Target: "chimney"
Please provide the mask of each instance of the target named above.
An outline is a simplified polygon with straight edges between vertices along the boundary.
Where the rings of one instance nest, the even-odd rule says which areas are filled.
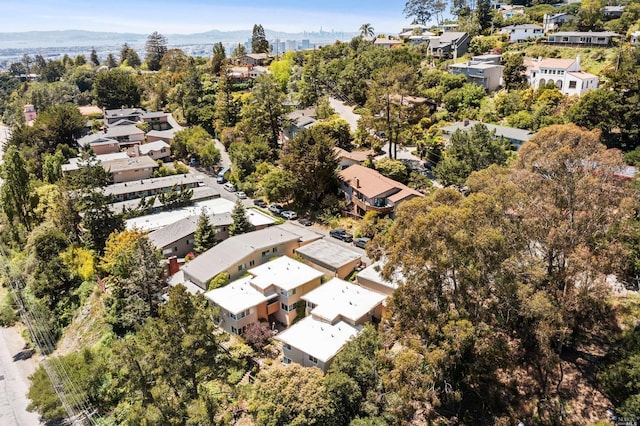
[[[168,258],[169,264],[169,276],[171,276],[175,274],[179,271],[179,268],[177,256],[172,256]]]
[[[356,188],[360,188],[360,183],[359,178],[355,177],[355,180]]]
[[[580,62],[581,60],[581,56],[579,55],[578,55],[576,57],[575,63],[576,62],[578,69],[579,72],[581,68]]]

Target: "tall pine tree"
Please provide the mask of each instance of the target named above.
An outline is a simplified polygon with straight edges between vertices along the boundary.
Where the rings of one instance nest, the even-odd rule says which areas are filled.
[[[204,208],[198,218],[196,229],[194,236],[194,252],[199,254],[204,252],[216,244],[215,231],[214,227],[210,224],[209,218]]]
[[[266,38],[265,32],[263,26],[259,24],[255,24],[253,28],[251,43],[252,53],[269,53],[269,44]]]
[[[238,199],[234,208],[232,212],[232,216],[233,222],[229,229],[229,233],[231,236],[243,234],[253,230],[253,227],[249,221],[246,215],[246,211],[240,199]]]

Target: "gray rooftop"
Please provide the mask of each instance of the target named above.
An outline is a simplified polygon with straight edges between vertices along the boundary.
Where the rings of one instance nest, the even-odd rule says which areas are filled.
[[[110,185],[104,188],[103,193],[106,195],[112,195],[116,196],[139,191],[158,190],[156,189],[168,188],[175,185],[193,185],[198,183],[201,177],[193,174],[182,174],[169,176],[119,183]],[[149,157],[141,157],[145,159]]]
[[[526,29],[536,29],[543,30],[543,27],[535,24],[522,24],[518,25],[511,25],[500,28],[503,30]]]
[[[495,135],[498,137],[503,137],[512,141],[515,141],[523,143],[529,140],[535,133],[529,130],[519,129],[505,126],[486,123],[482,123],[491,131],[495,131]],[[457,122],[451,125],[443,127],[441,130],[446,134],[452,134],[457,130],[467,131],[481,122],[477,121],[469,120],[465,126],[465,122]]]
[[[303,244],[321,239],[323,235],[316,232],[309,228],[297,225],[295,223],[287,221],[277,227],[285,230],[300,237],[300,243]]]
[[[557,32],[549,35],[552,36],[564,36],[569,37],[576,36],[585,37],[583,36],[596,37],[620,37],[620,35],[616,33],[607,31],[601,32],[588,32],[570,31],[565,32]]]
[[[230,268],[238,262],[254,253],[263,249],[290,242],[298,242],[300,237],[276,226],[235,236],[223,241],[183,266],[182,270],[197,281],[201,283],[206,283],[212,278],[224,271]]]
[[[220,193],[213,188],[209,187],[192,187],[193,194],[190,201],[194,202],[212,199],[220,197]],[[125,209],[130,210],[138,208],[140,204],[141,198],[133,199],[109,204],[109,209],[115,213],[121,213],[125,211]],[[158,208],[163,205],[157,198],[151,208]]]
[[[336,270],[344,266],[357,259],[361,258],[361,254],[328,240],[322,239],[298,248],[295,251],[312,262],[330,269]]]
[[[134,135],[138,135],[143,136],[145,133],[134,125],[117,125],[119,126],[108,127],[105,131],[87,135],[81,138],[77,141],[80,146],[84,146],[86,144],[92,144],[103,139],[114,139],[120,137]]]
[[[145,110],[138,108],[124,108],[120,109],[106,110],[105,113],[105,118],[128,117],[134,115],[140,115],[145,114]]]
[[[179,240],[195,233],[199,216],[195,215],[180,220],[169,225],[149,233],[148,238],[157,248],[161,249]],[[213,227],[228,226],[234,223],[230,213],[222,213],[224,214],[209,215],[209,221]]]

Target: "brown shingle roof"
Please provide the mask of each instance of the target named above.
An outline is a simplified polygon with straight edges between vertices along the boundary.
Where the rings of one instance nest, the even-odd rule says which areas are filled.
[[[388,198],[393,202],[397,202],[411,196],[423,196],[420,192],[410,188],[401,183],[386,177],[374,170],[360,165],[352,165],[339,173],[340,178],[369,198],[373,198],[379,195],[395,189],[399,191]],[[356,178],[358,181],[356,184]]]

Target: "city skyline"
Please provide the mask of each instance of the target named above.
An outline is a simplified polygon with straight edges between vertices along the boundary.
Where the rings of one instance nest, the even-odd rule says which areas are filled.
[[[71,0],[50,2],[43,0],[31,1],[27,10],[22,3],[0,0],[0,8],[3,12],[2,32],[46,31],[69,30],[73,29],[104,32],[120,32],[143,33],[155,31],[168,34],[190,34],[215,30],[227,31],[251,29],[254,24],[262,24],[265,29],[286,32],[320,31],[355,32],[363,23],[370,23],[377,33],[397,33],[400,27],[409,21],[402,16],[405,1],[393,0],[386,1],[374,0],[367,3],[334,0],[299,2],[291,0],[279,0],[269,3],[253,0],[247,0],[240,5],[231,0],[216,0],[213,4],[202,0],[187,0],[179,3],[167,0],[142,0],[135,3],[135,8],[131,8],[131,3],[120,0],[97,4],[79,3]]]

